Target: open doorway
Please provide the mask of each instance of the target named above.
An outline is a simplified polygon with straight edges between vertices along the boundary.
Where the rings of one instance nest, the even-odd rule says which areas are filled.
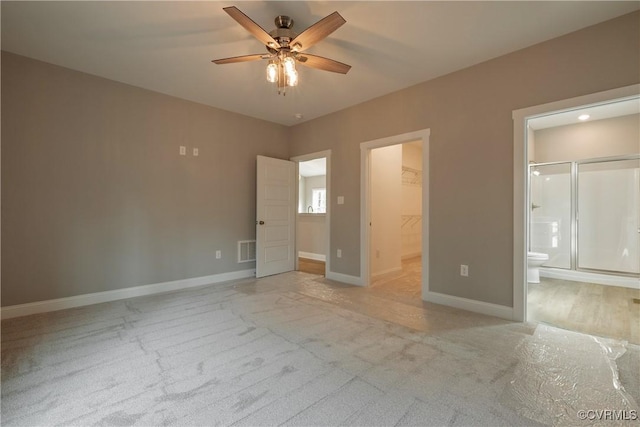
[[[361,272],[362,284],[376,290],[404,299],[424,299],[428,294],[428,202],[428,147],[429,129],[368,142],[361,143],[361,164],[362,168],[361,199],[362,212],[361,223]]]
[[[292,158],[297,164],[298,177],[297,181],[296,226],[296,270],[308,273],[326,276],[326,272],[329,271],[328,259],[330,214],[330,150]]]
[[[523,129],[522,137],[516,137],[516,160],[522,154],[527,166],[518,168],[514,163],[516,185],[515,200],[522,204],[522,218],[516,214],[514,224],[514,273],[514,297],[514,317],[519,320],[548,323],[561,328],[640,343],[640,310],[634,300],[640,299],[639,258],[640,242],[639,181],[640,171],[639,134],[640,100],[636,86],[514,112],[514,128]],[[518,174],[524,186],[519,196]],[[523,147],[517,152],[518,138]]]
[[[422,141],[418,140],[371,150],[370,175],[371,236],[369,252],[370,256],[370,288],[402,298],[420,299],[422,294],[422,265],[421,261],[422,251]]]

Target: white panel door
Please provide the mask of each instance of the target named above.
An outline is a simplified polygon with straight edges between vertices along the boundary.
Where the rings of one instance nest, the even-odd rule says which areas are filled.
[[[295,230],[295,162],[259,156],[257,156],[257,193],[256,216],[256,278],[294,270],[295,260],[294,256]]]

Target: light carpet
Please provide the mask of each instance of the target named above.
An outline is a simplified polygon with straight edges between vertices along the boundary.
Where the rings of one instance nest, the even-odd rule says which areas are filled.
[[[361,288],[342,286],[310,274],[293,272],[257,280],[252,279],[2,321],[2,424],[7,426],[62,425],[252,425],[380,425],[459,425],[490,426],[539,425],[505,396],[519,364],[517,347],[532,334],[534,327],[434,305],[408,305],[378,297]]]

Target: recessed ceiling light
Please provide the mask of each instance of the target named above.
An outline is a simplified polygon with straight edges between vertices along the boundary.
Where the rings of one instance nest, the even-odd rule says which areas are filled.
[[[578,117],[579,120],[584,121],[588,120],[590,117],[591,116],[587,114],[583,114]]]
[[[295,116],[296,119],[299,120],[300,120],[304,117],[302,113],[296,113]]]

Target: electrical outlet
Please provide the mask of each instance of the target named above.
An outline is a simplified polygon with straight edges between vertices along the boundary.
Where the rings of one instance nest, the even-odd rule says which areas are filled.
[[[216,258],[217,259],[221,259],[221,250],[216,250],[215,254]]]
[[[342,251],[341,249],[337,249],[337,258],[341,258],[342,256]]]
[[[469,275],[469,270],[468,265],[460,265],[460,275],[466,277],[470,276]]]
[[[186,146],[180,146],[179,149],[179,154],[183,156],[187,155],[186,154]]]
[[[197,148],[193,148],[193,156],[199,156],[199,149]]]

